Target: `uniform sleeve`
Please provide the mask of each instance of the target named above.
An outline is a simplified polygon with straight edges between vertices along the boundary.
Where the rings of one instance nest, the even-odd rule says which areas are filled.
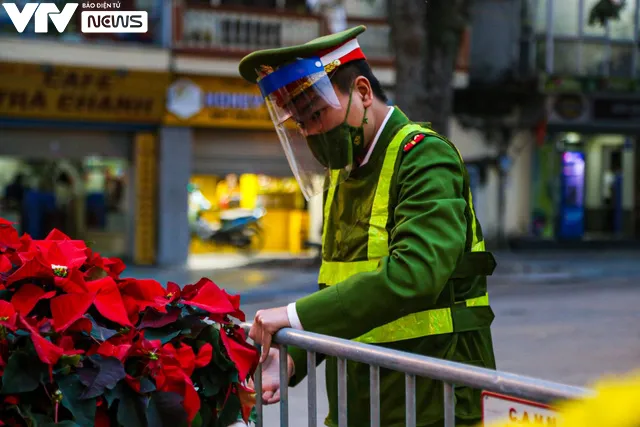
[[[369,331],[406,315],[428,309],[434,305],[446,284],[464,250],[466,239],[465,198],[463,194],[463,177],[461,161],[455,149],[439,138],[429,137],[405,153],[399,152],[402,159],[397,175],[398,202],[393,214],[395,227],[390,232],[390,255],[382,259],[377,271],[357,274],[338,284],[304,297],[296,302],[297,312],[304,330],[349,339],[353,339]]]

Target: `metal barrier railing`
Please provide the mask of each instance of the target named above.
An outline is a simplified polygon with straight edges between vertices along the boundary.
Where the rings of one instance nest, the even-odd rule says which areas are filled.
[[[287,346],[294,346],[307,351],[308,407],[308,427],[317,427],[316,360],[316,353],[337,357],[339,427],[347,427],[347,385],[346,364],[347,360],[364,363],[370,365],[370,411],[372,427],[380,427],[380,404],[379,369],[384,368],[405,373],[406,413],[406,427],[416,427],[416,407],[415,388],[417,376],[443,381],[444,385],[444,427],[455,427],[455,400],[454,389],[455,385],[475,388],[541,403],[551,403],[555,401],[581,398],[594,394],[592,390],[514,374],[424,356],[290,328],[285,328],[276,333],[273,342],[279,344],[280,352],[280,384],[288,384],[287,353]],[[289,427],[288,410],[288,387],[280,387],[280,427]],[[259,366],[255,376],[255,385],[257,393],[256,409],[258,414],[256,427],[263,427],[261,394],[262,384],[261,367]],[[250,324],[242,324],[248,332]]]

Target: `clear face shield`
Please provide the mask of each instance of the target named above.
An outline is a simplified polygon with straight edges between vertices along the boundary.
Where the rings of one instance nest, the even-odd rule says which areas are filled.
[[[302,192],[307,200],[346,179],[353,166],[353,158],[350,128],[343,125],[348,111],[342,108],[341,104],[322,63],[319,58],[307,58],[285,65],[270,73],[263,70],[256,70],[261,77],[258,83],[291,169],[300,186]],[[339,109],[341,113],[334,112]]]

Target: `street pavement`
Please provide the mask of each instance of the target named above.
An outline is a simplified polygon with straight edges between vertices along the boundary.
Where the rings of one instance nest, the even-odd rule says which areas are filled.
[[[498,369],[575,385],[586,385],[603,375],[625,373],[640,366],[640,253],[627,251],[591,253],[583,252],[497,253],[498,268],[489,281],[491,304],[496,315],[492,329]],[[181,284],[192,283],[202,277],[208,277],[230,292],[241,294],[242,307],[250,321],[258,309],[285,305],[316,290],[317,268],[310,268],[309,260],[262,260],[241,264],[230,268],[209,268],[208,264],[184,269],[128,269],[123,276],[153,277],[163,283],[170,279]],[[289,391],[289,426],[307,426],[306,381]],[[324,364],[318,368],[318,419],[321,426],[327,411],[327,404],[324,395]],[[279,426],[279,405],[265,407],[264,426]]]

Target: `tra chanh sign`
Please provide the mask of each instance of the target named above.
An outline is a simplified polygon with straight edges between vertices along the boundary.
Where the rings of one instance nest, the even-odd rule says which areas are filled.
[[[0,68],[0,115],[6,117],[44,119],[61,119],[139,123],[160,123],[164,113],[164,105],[165,91],[169,81],[168,73],[132,71],[103,70],[77,67],[41,66],[33,64],[21,64],[1,63]]]

